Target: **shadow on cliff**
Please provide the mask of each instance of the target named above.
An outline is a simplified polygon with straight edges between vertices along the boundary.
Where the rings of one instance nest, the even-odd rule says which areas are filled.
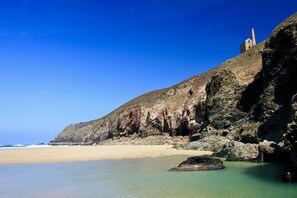
[[[263,86],[263,80],[261,77],[261,72],[263,71],[260,71],[255,77],[254,81],[248,85],[246,89],[243,92],[240,101],[239,100],[238,108],[245,112],[250,112],[252,108],[259,100],[261,95],[264,91],[266,87],[267,86]]]
[[[260,180],[276,182],[280,182],[282,181],[283,171],[286,165],[284,164],[278,164],[264,163],[266,164],[261,164],[257,166],[254,166],[246,168],[244,172],[247,176],[255,178]]]

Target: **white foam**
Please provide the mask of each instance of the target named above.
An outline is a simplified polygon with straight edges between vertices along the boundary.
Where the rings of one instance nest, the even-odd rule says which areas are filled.
[[[14,147],[26,147],[26,145],[20,144],[15,144],[10,146]]]
[[[45,148],[60,147],[69,147],[69,145],[64,145],[54,146],[46,144],[33,144],[29,145],[19,144],[15,144],[11,145],[0,145],[0,150],[15,149],[20,149],[35,148]]]

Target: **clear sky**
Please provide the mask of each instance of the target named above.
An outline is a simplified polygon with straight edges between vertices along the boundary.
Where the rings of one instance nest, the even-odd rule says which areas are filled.
[[[258,41],[263,41],[280,22],[295,12],[297,7],[297,1],[292,0],[168,0],[8,0],[0,0],[0,144],[29,143],[49,142],[69,124],[100,118],[124,103],[143,93],[173,85],[192,76],[206,71],[239,54],[239,45],[250,36],[250,29],[254,26]]]

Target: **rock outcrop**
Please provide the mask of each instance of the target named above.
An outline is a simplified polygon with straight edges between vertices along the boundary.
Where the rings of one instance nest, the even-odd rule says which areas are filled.
[[[207,156],[193,156],[195,157],[190,157],[185,161],[184,161],[177,166],[177,167],[170,169],[170,171],[202,171],[217,170],[224,169],[225,167],[223,164],[222,160],[215,158],[214,158]]]
[[[134,137],[142,139],[151,136],[165,136],[169,137],[184,136],[190,136],[191,143],[178,146],[175,148],[184,149],[211,150],[215,152],[217,156],[226,157],[230,160],[282,162],[287,162],[288,166],[284,175],[284,181],[297,181],[297,73],[297,14],[294,14],[278,26],[267,40],[255,46],[239,56],[227,61],[220,66],[202,74],[193,77],[170,88],[151,92],[143,95],[125,104],[108,115],[98,120],[68,126],[51,144],[99,144],[108,140]],[[173,143],[170,139],[165,143]]]

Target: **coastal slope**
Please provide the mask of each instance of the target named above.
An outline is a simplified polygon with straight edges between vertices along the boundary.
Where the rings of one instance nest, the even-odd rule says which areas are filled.
[[[256,75],[262,68],[262,62],[261,55],[264,45],[264,41],[253,48],[239,56],[229,60],[217,67],[207,72],[195,76],[178,84],[168,88],[151,92],[138,97],[123,105],[106,116],[97,120],[69,125],[50,144],[80,144],[89,145],[101,143],[106,140],[128,137],[137,137],[142,138],[150,136],[190,136],[199,133],[205,126],[203,113],[199,109],[199,104],[205,103],[207,97],[206,86],[213,76],[219,75],[222,72],[230,71],[238,83],[241,90],[237,90],[238,94],[253,81]],[[160,144],[165,143],[161,141]]]

